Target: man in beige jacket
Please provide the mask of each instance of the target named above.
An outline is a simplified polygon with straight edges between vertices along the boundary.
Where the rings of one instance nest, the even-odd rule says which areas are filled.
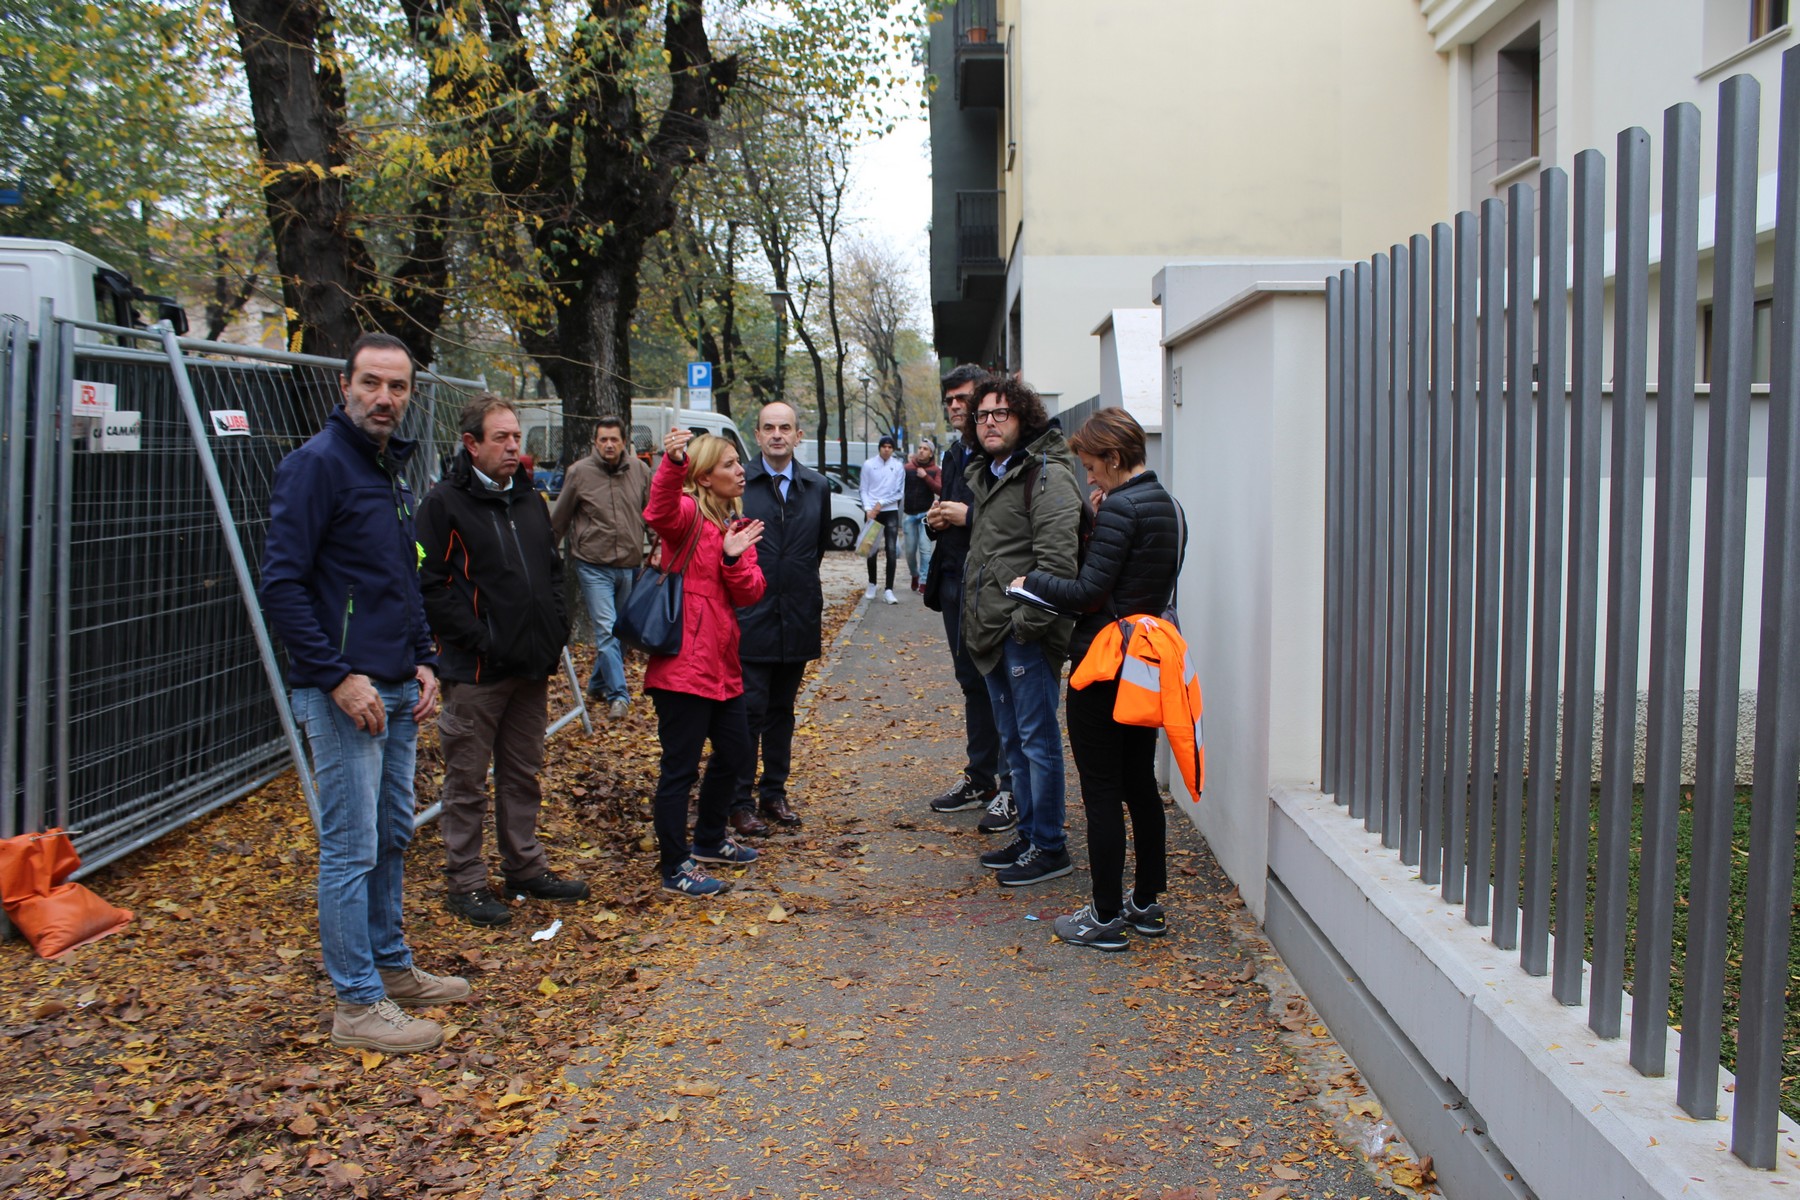
[[[625,426],[619,417],[603,416],[597,423],[593,452],[569,467],[552,514],[553,532],[559,541],[566,535],[595,637],[595,664],[587,686],[588,697],[608,703],[610,717],[621,719],[630,708],[621,646],[613,634],[618,602],[630,589],[636,569],[643,563],[645,525],[642,514],[648,501],[650,474],[648,467],[628,451]]]

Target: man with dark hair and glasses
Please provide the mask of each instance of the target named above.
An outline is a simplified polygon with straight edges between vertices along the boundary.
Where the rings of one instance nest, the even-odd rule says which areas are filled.
[[[961,778],[945,792],[929,800],[931,810],[940,814],[985,809],[977,827],[984,833],[1007,833],[1017,825],[1008,769],[1001,757],[1000,742],[986,685],[964,647],[960,628],[966,557],[970,539],[969,514],[975,497],[964,475],[972,456],[980,457],[971,417],[975,386],[989,378],[987,370],[965,363],[945,375],[941,382],[947,425],[957,436],[943,452],[940,498],[928,508],[925,519],[935,546],[923,591],[926,605],[941,612],[956,679],[964,698],[966,758]]]
[[[1072,872],[1063,829],[1065,788],[1062,741],[1058,721],[1062,668],[1072,636],[1074,620],[1015,600],[1005,594],[1009,582],[1035,569],[1071,579],[1077,571],[1082,502],[1069,449],[1037,393],[1021,380],[991,378],[975,385],[973,426],[982,451],[965,473],[974,496],[970,542],[966,560],[961,633],[970,658],[985,679],[1011,780],[1018,817],[1016,838],[1006,847],[982,854],[982,865],[997,872],[1002,887],[1028,886]]]

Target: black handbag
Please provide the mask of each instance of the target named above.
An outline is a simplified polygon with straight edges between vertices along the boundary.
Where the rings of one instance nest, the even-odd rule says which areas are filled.
[[[678,565],[668,572],[652,564],[640,568],[630,590],[618,608],[613,633],[621,642],[652,655],[670,656],[680,652],[683,638],[682,612],[684,572],[698,543],[704,517],[697,512],[692,536]]]

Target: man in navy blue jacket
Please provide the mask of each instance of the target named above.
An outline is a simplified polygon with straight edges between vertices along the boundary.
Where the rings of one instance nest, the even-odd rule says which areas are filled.
[[[394,436],[414,392],[415,367],[405,345],[389,335],[366,334],[353,345],[339,380],[344,402],[329,415],[324,429],[283,460],[275,476],[259,591],[266,619],[288,649],[292,706],[310,744],[318,793],[318,899],[323,957],[337,996],[332,1042],[391,1054],[435,1048],[443,1039],[441,1025],[403,1010],[466,1000],[471,990],[464,978],[429,975],[415,966],[402,929],[403,858],[412,833],[417,726],[437,704],[436,653],[421,600],[412,494],[401,472],[416,444]]]

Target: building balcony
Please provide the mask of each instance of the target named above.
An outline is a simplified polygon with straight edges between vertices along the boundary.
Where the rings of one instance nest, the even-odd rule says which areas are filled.
[[[956,262],[959,291],[962,299],[990,299],[999,296],[1003,284],[1005,265],[1001,244],[1001,202],[1004,192],[997,190],[966,190],[956,192]]]
[[[1005,44],[1001,41],[997,13],[997,0],[956,0],[953,23],[956,41],[955,55],[957,97],[959,108],[997,108],[1003,106],[1005,90]]]

